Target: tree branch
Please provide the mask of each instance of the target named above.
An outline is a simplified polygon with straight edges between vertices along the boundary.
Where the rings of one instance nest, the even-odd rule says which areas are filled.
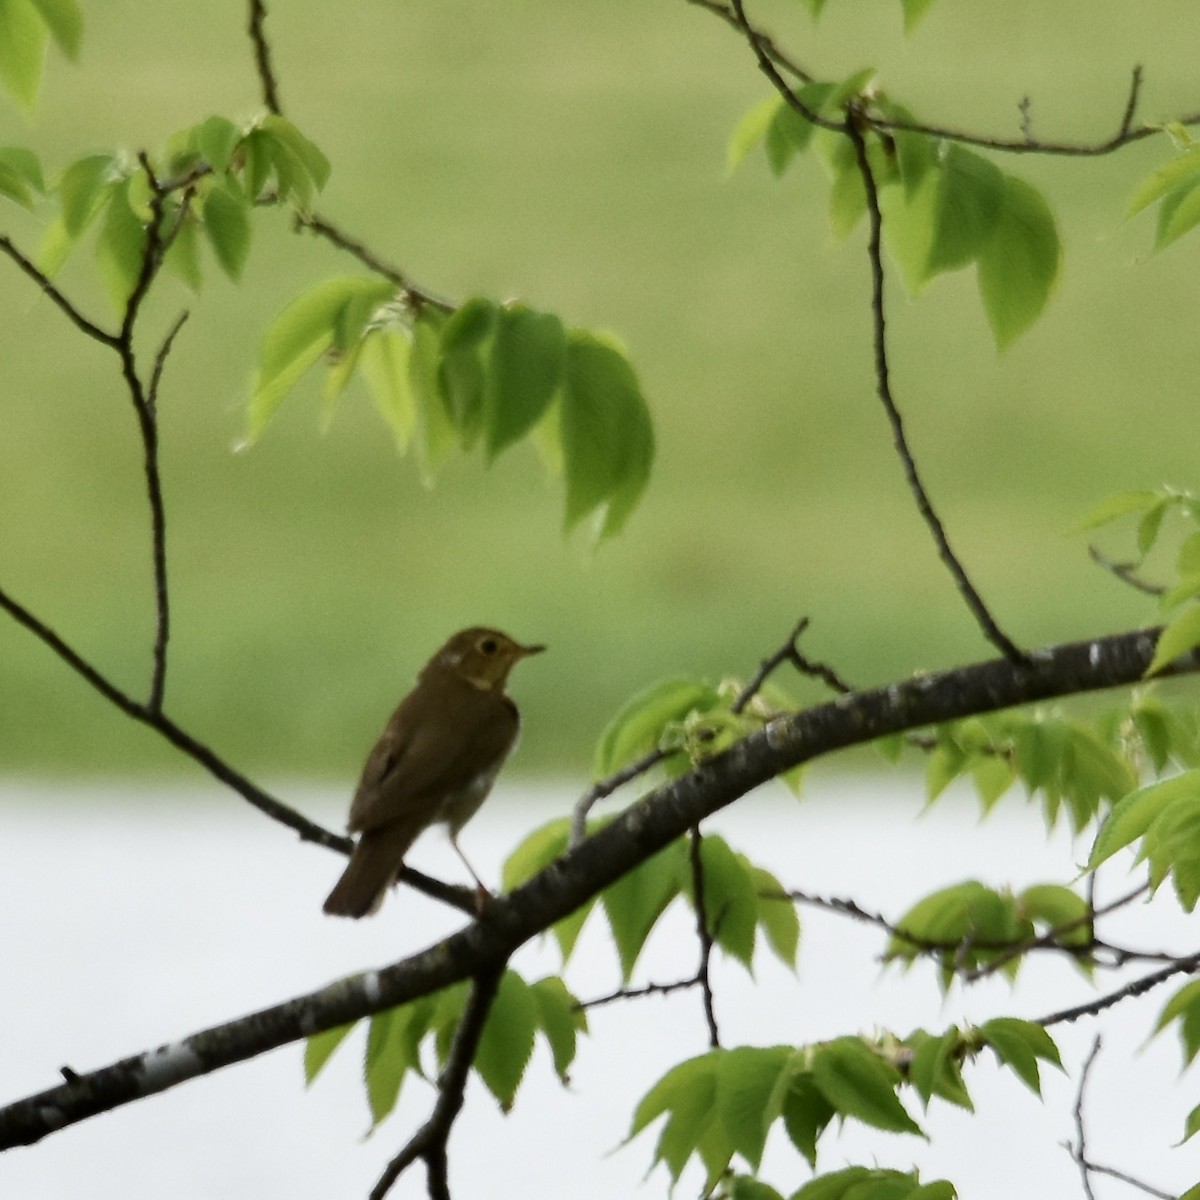
[[[271,63],[271,49],[266,35],[265,26],[267,10],[264,0],[250,0],[248,32],[254,49],[255,63],[262,90],[264,104],[271,113],[281,114],[282,110],[278,93],[278,87]]]
[[[886,735],[1035,701],[1140,682],[1149,664],[1160,630],[1143,630],[1042,649],[1018,664],[999,658],[949,671],[925,674],[782,716],[646,796],[511,893],[493,898],[480,918],[434,946],[383,969],[371,971],[86,1074],[0,1109],[0,1148],[35,1142],[60,1128],[274,1048],[394,1006],[503,965],[521,944],[543,931],[689,829],[769,779],[820,756]],[[1077,1018],[1144,991],[1179,972],[1200,970],[1200,953],[1098,1002],[1043,1019],[1043,1025]],[[1194,651],[1170,664],[1164,674],[1200,671],[1200,653]]]
[[[713,946],[713,936],[708,920],[702,852],[703,839],[698,825],[689,830],[689,860],[694,899],[697,937],[700,945],[700,957],[696,975],[701,991],[704,1015],[708,1030],[710,1048],[720,1047],[719,1031],[715,1016],[713,993],[710,975],[710,965]]]

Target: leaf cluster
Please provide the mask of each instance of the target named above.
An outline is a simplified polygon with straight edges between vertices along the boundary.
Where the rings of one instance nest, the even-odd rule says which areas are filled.
[[[536,1035],[542,1035],[550,1051],[556,1073],[565,1086],[576,1051],[578,1034],[587,1032],[587,1016],[559,976],[548,976],[529,984],[513,969],[504,971],[475,1055],[473,1067],[504,1111],[512,1107],[533,1051]],[[466,1000],[469,984],[465,982],[369,1018],[363,1067],[365,1089],[374,1130],[395,1108],[405,1077],[412,1074],[427,1080],[431,1078],[422,1059],[423,1049],[430,1048],[438,1070],[445,1066]],[[310,1037],[305,1046],[304,1065],[306,1081],[311,1084],[357,1023],[350,1023]]]
[[[654,1163],[663,1163],[675,1182],[692,1159],[698,1160],[706,1174],[706,1189],[712,1189],[736,1157],[756,1173],[772,1129],[780,1127],[792,1144],[815,1168],[819,1139],[834,1119],[850,1119],[886,1132],[926,1136],[900,1098],[901,1089],[912,1088],[926,1110],[934,1097],[969,1110],[972,1106],[961,1065],[986,1047],[1031,1090],[1040,1095],[1040,1062],[1062,1067],[1055,1042],[1041,1025],[1013,1018],[996,1018],[970,1030],[950,1029],[936,1036],[919,1029],[903,1040],[890,1035],[876,1039],[847,1036],[808,1046],[716,1048],[673,1067],[649,1089],[635,1110],[628,1141],[665,1115],[654,1153]],[[818,1177],[796,1193],[794,1197],[861,1195],[848,1184],[867,1182],[868,1176],[837,1172]],[[862,1195],[903,1196],[914,1194],[916,1177],[888,1171],[872,1178]]]

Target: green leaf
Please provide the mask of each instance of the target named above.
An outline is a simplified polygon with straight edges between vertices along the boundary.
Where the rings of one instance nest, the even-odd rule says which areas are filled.
[[[750,866],[750,874],[757,901],[757,921],[774,953],[786,965],[795,970],[801,928],[796,906],[785,894],[785,890],[779,880],[767,870],[757,866]]]
[[[40,162],[34,153],[22,147],[0,147],[0,194],[8,197],[29,210],[33,207],[33,192],[44,193],[45,187]]]
[[[932,4],[934,0],[901,0],[904,17],[904,32],[908,34],[912,33]]]
[[[1061,260],[1061,248],[1053,215],[1040,193],[1022,180],[1006,174],[1003,178],[1001,201],[993,222],[991,235],[980,248],[978,260],[979,283],[988,320],[998,347],[1002,349],[1028,328],[1041,313],[1057,281]]]
[[[1195,799],[1200,797],[1200,770],[1190,770],[1173,777],[1147,785],[1129,793],[1116,804],[1099,832],[1087,864],[1087,872],[1093,871],[1103,862],[1144,835],[1154,821],[1172,804],[1181,799]]]
[[[568,1072],[576,1054],[577,1036],[580,1032],[587,1032],[588,1027],[586,1013],[560,977],[548,976],[531,984],[530,993],[536,1005],[538,1026],[544,1034],[551,1051],[556,1072],[564,1086],[568,1083]]]
[[[1191,230],[1200,220],[1200,181],[1192,180],[1169,192],[1160,203],[1154,248],[1161,251],[1185,233]]]
[[[1155,1025],[1155,1034],[1159,1033],[1174,1020],[1179,1020],[1179,1031],[1185,1064],[1192,1062],[1200,1051],[1200,980],[1195,980],[1180,988],[1165,1005]]]
[[[311,1036],[305,1041],[304,1060],[305,1083],[311,1085],[337,1048],[339,1047],[357,1022],[352,1022]]]
[[[1005,175],[990,161],[953,143],[947,148],[937,173],[937,191],[934,214],[934,233],[928,268],[931,274],[960,268],[975,260],[993,236],[1006,199]]]
[[[182,220],[164,258],[164,266],[176,274],[191,289],[198,292],[203,284],[203,276],[200,263],[199,227],[195,217],[189,215]]]
[[[774,1093],[768,1105],[768,1119],[773,1120],[777,1111],[782,1115],[788,1136],[811,1166],[815,1167],[817,1141],[836,1113],[834,1106],[828,1101],[807,1069],[801,1067],[803,1052],[795,1051],[787,1070],[781,1073]]]
[[[407,449],[416,424],[416,403],[410,380],[411,340],[394,328],[380,327],[369,329],[363,338],[359,355],[359,367],[376,409],[392,430],[399,450],[403,452]]]
[[[727,174],[732,175],[754,146],[763,139],[778,109],[785,102],[776,94],[772,94],[758,103],[746,113],[738,123],[730,137],[727,149]]]
[[[1200,1128],[1200,1105],[1197,1105],[1189,1114],[1186,1120],[1185,1127],[1185,1132],[1182,1142],[1190,1140]],[[1200,1184],[1197,1184],[1191,1191],[1200,1195]]]
[[[726,1188],[729,1200],[783,1200],[782,1194],[766,1183],[748,1176],[737,1175],[727,1181]]]
[[[1117,492],[1106,497],[1087,512],[1077,528],[1081,532],[1104,525],[1136,512],[1141,512],[1157,504],[1161,497],[1159,492],[1145,490]]]
[[[608,777],[662,745],[664,733],[671,724],[683,721],[691,712],[707,712],[722,702],[719,693],[709,684],[694,679],[671,679],[653,685],[626,702],[601,733],[594,756],[593,777],[598,780]]]
[[[329,178],[331,171],[330,163],[324,153],[291,122],[276,114],[269,114],[261,120],[260,128],[278,143],[287,149],[302,166],[305,173],[318,191],[323,189]]]
[[[1150,884],[1156,889],[1170,873],[1182,907],[1191,912],[1200,896],[1200,796],[1175,800],[1147,830],[1139,857],[1148,860],[1150,867]]]
[[[561,433],[567,489],[566,526],[569,530],[584,516],[600,507],[606,509],[600,537],[617,534],[635,506],[647,482],[655,448],[648,410],[630,363],[618,349],[586,331],[572,330],[568,336],[565,365],[565,390],[561,407]]]
[[[1181,656],[1195,649],[1200,643],[1200,605],[1190,604],[1177,612],[1167,623],[1158,639],[1152,660],[1146,671],[1147,678],[1161,671]]]
[[[57,186],[65,229],[71,239],[76,239],[97,215],[101,207],[106,203],[117,180],[117,162],[111,155],[94,155],[77,160],[65,169]]]
[[[126,179],[114,187],[95,250],[97,266],[115,309],[118,313],[123,313],[142,269],[147,239],[146,227],[134,212],[130,202],[131,179]]]
[[[486,346],[492,336],[499,309],[493,301],[479,296],[465,302],[446,322],[441,333],[441,361],[438,372],[439,388],[447,415],[451,418],[463,447],[469,450],[483,430],[486,371],[484,363]]]
[[[290,303],[274,321],[263,338],[258,368],[249,404],[246,444],[252,444],[261,434],[284,398],[308,369],[345,334],[347,312],[381,304],[395,290],[389,282],[369,277],[353,276],[326,280]]]
[[[1126,211],[1126,217],[1130,218],[1151,204],[1182,186],[1200,182],[1200,145],[1192,145],[1179,155],[1158,168],[1138,187],[1130,201]]]
[[[765,1119],[768,1103],[791,1052],[787,1047],[764,1048],[744,1046],[728,1050],[716,1059],[716,1084],[715,1105],[721,1121],[736,1153],[740,1154],[754,1171],[760,1164],[769,1126]]]
[[[219,174],[228,170],[234,151],[243,138],[242,130],[227,118],[213,114],[190,131],[189,140],[192,149]]]
[[[1020,913],[1037,924],[1046,932],[1070,926],[1074,927],[1060,934],[1057,939],[1062,945],[1084,945],[1091,939],[1091,929],[1088,920],[1089,908],[1086,900],[1069,888],[1058,885],[1043,884],[1027,887],[1017,898],[1017,905]]]
[[[422,475],[427,485],[431,484],[436,470],[458,443],[458,433],[446,407],[439,382],[441,330],[446,320],[445,315],[428,308],[415,323],[412,332],[412,349],[410,357],[410,381],[417,406],[417,449]]]
[[[72,60],[77,59],[82,41],[83,23],[81,12],[75,0],[33,0],[34,5],[58,47]]]
[[[485,455],[489,462],[510,445],[525,436],[542,417],[561,385],[565,354],[566,336],[562,322],[554,315],[537,312],[520,304],[501,309],[497,315],[484,395],[484,433]]]
[[[47,27],[37,7],[29,0],[0,0],[0,82],[19,104],[27,110],[32,110],[36,102],[43,68],[47,39]]]
[[[504,1111],[509,1111],[532,1053],[535,1033],[539,1024],[539,1006],[531,988],[516,972],[506,969],[486,1020],[475,1058],[474,1066]]]
[[[805,151],[810,145],[817,127],[794,106],[778,95],[765,133],[764,148],[770,169],[776,177],[781,176],[797,153]],[[797,98],[809,111],[819,113],[834,94],[834,85],[822,82],[812,82],[801,87],[796,94]]]
[[[248,255],[251,237],[250,207],[243,192],[237,187],[218,184],[209,191],[204,201],[203,212],[204,229],[219,263],[228,277],[235,281],[240,279]]]
[[[368,1102],[374,1127],[383,1121],[395,1107],[404,1077],[411,1070],[419,1071],[418,1046],[428,1029],[435,1004],[431,998],[424,998],[371,1016],[364,1061],[364,1073]]]
[[[701,840],[700,856],[707,924],[716,944],[750,970],[753,958],[758,912],[758,899],[750,865],[744,857],[735,853],[721,837],[707,834]],[[692,873],[687,873],[687,892],[695,904],[692,885]]]
[[[919,1030],[907,1040],[914,1048],[909,1073],[910,1079],[927,1108],[932,1097],[936,1095],[968,1111],[973,1111],[973,1105],[961,1073],[959,1058],[963,1042],[962,1034],[955,1026],[936,1037]]]
[[[617,947],[624,981],[628,982],[648,935],[671,901],[679,892],[686,868],[685,859],[687,853],[682,839],[677,839],[642,863],[604,891],[601,898]]]
[[[978,1033],[995,1051],[1001,1062],[1011,1067],[1034,1093],[1040,1095],[1039,1060],[1046,1061],[1061,1068],[1061,1060],[1055,1042],[1042,1026],[1034,1022],[1010,1018],[995,1018],[978,1027]]]
[[[900,1081],[900,1075],[857,1037],[843,1037],[818,1047],[813,1052],[811,1069],[813,1080],[826,1098],[841,1115],[854,1117],[876,1128],[925,1136],[897,1098],[895,1089]]]

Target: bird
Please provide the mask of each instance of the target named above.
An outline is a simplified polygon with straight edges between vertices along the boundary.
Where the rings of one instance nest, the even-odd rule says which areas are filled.
[[[421,669],[414,687],[395,709],[367,758],[350,808],[348,829],[359,836],[344,871],[323,905],[325,914],[358,918],[374,913],[399,875],[410,847],[425,829],[441,822],[448,826],[450,844],[476,883],[481,899],[488,892],[458,845],[458,834],[486,798],[502,765],[516,743],[520,725],[519,711],[505,688],[510,671],[520,660],[543,651],[544,645],[523,645],[496,629],[476,626],[454,633]]]

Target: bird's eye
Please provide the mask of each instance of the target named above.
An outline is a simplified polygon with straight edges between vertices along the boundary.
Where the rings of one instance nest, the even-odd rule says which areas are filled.
[[[479,648],[481,652],[487,655],[493,654],[498,650],[498,645],[495,639],[489,637],[482,640],[479,644]]]

